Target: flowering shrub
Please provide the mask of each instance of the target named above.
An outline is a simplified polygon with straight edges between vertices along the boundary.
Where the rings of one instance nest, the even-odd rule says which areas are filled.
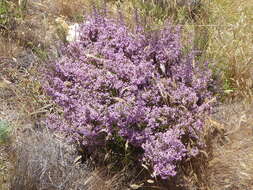
[[[209,112],[210,106],[207,101],[211,96],[208,90],[210,83],[210,73],[206,65],[195,62],[193,54],[184,54],[182,45],[180,41],[180,29],[169,24],[159,31],[145,32],[138,26],[135,32],[127,28],[123,22],[107,18],[103,16],[95,15],[79,26],[78,31],[78,40],[70,43],[64,49],[61,57],[53,63],[53,68],[46,77],[47,83],[45,87],[46,91],[63,110],[63,115],[50,115],[49,125],[56,129],[65,132],[73,141],[81,141],[86,147],[103,146],[110,140],[120,137],[133,146],[143,149],[142,161],[153,169],[153,176],[160,176],[164,179],[176,175],[177,166],[184,158],[196,155],[201,142],[199,138],[199,133],[203,127],[204,115]]]

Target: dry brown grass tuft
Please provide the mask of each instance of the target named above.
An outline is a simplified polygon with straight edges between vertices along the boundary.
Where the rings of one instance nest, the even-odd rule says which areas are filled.
[[[1,43],[0,50],[0,64],[3,64],[4,61],[9,58],[13,58],[12,57],[20,52],[22,48],[21,48],[18,46],[17,45],[14,40],[13,40],[9,38],[5,38],[0,35],[0,45]]]
[[[59,16],[63,16],[67,18],[72,21],[80,21],[81,17],[82,18],[85,11],[87,7],[90,3],[90,1],[86,0],[74,0],[76,1],[68,0],[49,0],[48,2],[50,11],[54,13],[52,14]]]
[[[43,63],[52,50],[52,54],[57,54],[57,51],[55,47],[55,42],[57,38],[55,34],[54,19],[50,17],[50,14],[45,7],[38,4],[32,1],[28,1],[28,3],[21,18],[15,18],[15,25],[12,26],[12,30],[8,28],[8,33],[1,33],[0,37],[0,41],[4,45],[0,47],[0,88],[1,92],[0,101],[7,103],[11,107],[15,107],[17,112],[27,119],[35,120],[42,114],[46,112],[50,106],[42,91],[40,80],[41,75],[40,68],[44,63]],[[13,7],[17,7],[17,3],[16,1]]]
[[[11,185],[11,190],[40,190],[44,189],[51,190],[67,190],[71,189],[76,190],[82,189],[83,190],[105,190],[110,188],[100,176],[99,178],[100,172],[96,171],[93,172],[86,164],[80,164],[81,158],[77,155],[74,147],[63,142],[59,135],[58,136],[52,135],[51,131],[44,130],[40,130],[28,127],[14,133],[15,137],[12,143],[13,145],[13,153],[10,159],[13,166],[10,177]]]
[[[7,175],[9,171],[10,166],[7,157],[8,159],[8,155],[5,150],[7,148],[3,146],[0,146],[0,189],[3,190],[9,190],[8,180],[8,176]]]
[[[35,56],[32,52],[28,53],[25,50],[23,53],[19,54],[16,58],[4,60],[6,61],[0,65],[0,69],[2,69],[0,83],[0,91],[1,89],[0,97],[1,105],[3,107],[5,103],[9,108],[13,108],[18,114],[16,115],[22,115],[22,121],[33,119],[35,119],[40,115],[46,111],[49,106],[45,106],[49,104],[47,99],[45,95],[44,95],[42,91],[41,84],[38,78],[39,77],[34,74],[38,73],[38,69],[32,64],[38,64]]]

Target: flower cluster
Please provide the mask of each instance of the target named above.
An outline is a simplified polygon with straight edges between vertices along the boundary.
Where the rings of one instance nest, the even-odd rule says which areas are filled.
[[[49,121],[51,126],[66,133],[72,140],[81,141],[84,145],[89,147],[101,145],[119,135],[134,146],[143,148],[142,161],[151,166],[153,170],[153,175],[165,178],[176,175],[177,166],[180,161],[192,155],[189,147],[197,149],[199,140],[198,136],[203,126],[204,116],[211,109],[207,101],[211,97],[208,87],[210,83],[211,74],[206,65],[197,63],[194,58],[194,54],[187,54],[183,52],[183,47],[180,41],[180,28],[168,24],[160,31],[145,32],[139,27],[134,31],[129,29],[123,22],[97,15],[94,15],[78,27],[78,40],[70,43],[64,48],[62,55],[53,65],[46,78],[47,82],[45,89],[57,105],[63,109],[63,115],[52,115]],[[189,142],[196,142],[195,145]]]

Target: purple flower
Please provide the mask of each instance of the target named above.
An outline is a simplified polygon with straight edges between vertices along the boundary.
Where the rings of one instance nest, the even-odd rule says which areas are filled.
[[[144,151],[142,162],[148,162],[152,167],[154,176],[165,178],[176,175],[177,165],[187,156],[194,156],[198,149],[197,145],[192,144],[194,152],[187,151],[186,143],[200,141],[198,136],[202,129],[205,117],[210,109],[210,105],[206,103],[211,97],[208,87],[211,81],[211,74],[206,66],[195,61],[193,54],[184,54],[182,45],[180,41],[180,29],[169,24],[161,31],[145,33],[140,28],[134,32],[127,28],[124,23],[95,14],[95,16],[91,17],[78,28],[78,41],[72,42],[65,47],[62,56],[54,62],[53,69],[47,72],[45,90],[55,103],[61,107],[63,112],[62,116],[51,116],[47,123],[55,129],[62,131],[71,139],[81,141],[86,146],[91,147],[97,145],[102,145],[115,136],[120,136],[134,146],[141,147]]]

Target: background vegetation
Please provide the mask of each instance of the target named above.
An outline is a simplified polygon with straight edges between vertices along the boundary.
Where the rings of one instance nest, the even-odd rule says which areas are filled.
[[[193,45],[198,52],[198,60],[209,60],[210,66],[213,71],[213,77],[217,84],[217,88],[213,90],[224,105],[217,113],[223,117],[213,117],[207,122],[210,130],[203,134],[210,146],[207,150],[208,157],[204,156],[190,163],[184,168],[192,174],[185,177],[187,184],[183,184],[191,188],[193,184],[198,183],[198,188],[215,190],[220,188],[251,189],[253,178],[251,171],[253,154],[250,148],[252,140],[252,129],[250,125],[252,114],[252,108],[241,103],[227,104],[231,102],[252,101],[253,92],[252,31],[252,18],[253,2],[246,0],[233,1],[229,0],[201,0],[197,1],[177,0],[173,1],[167,0],[135,0],[121,1],[109,0],[107,6],[111,15],[118,15],[120,10],[127,20],[130,27],[134,25],[134,16],[136,11],[145,18],[141,21],[146,24],[147,30],[158,30],[168,17],[172,23],[181,25],[183,29],[184,43]],[[0,166],[0,189],[8,189],[8,181],[10,174],[10,169],[16,162],[9,159],[10,152],[9,147],[16,143],[15,132],[27,126],[37,126],[37,121],[48,113],[58,109],[43,93],[41,86],[41,75],[43,68],[50,59],[58,56],[60,44],[65,43],[68,26],[75,22],[79,22],[89,14],[94,3],[102,7],[104,2],[97,0],[78,0],[74,1],[64,0],[40,0],[36,1],[22,0],[0,0],[0,121],[6,121],[12,128],[8,134],[12,139],[6,143],[1,143]],[[115,178],[129,184],[134,188],[138,188],[143,182],[138,177],[132,178],[133,175],[123,170]],[[1,129],[4,139],[6,139],[6,124]],[[156,184],[149,181],[151,186]],[[248,155],[243,158],[239,155]],[[240,110],[236,115],[235,110]],[[223,110],[224,106],[228,108]]]

